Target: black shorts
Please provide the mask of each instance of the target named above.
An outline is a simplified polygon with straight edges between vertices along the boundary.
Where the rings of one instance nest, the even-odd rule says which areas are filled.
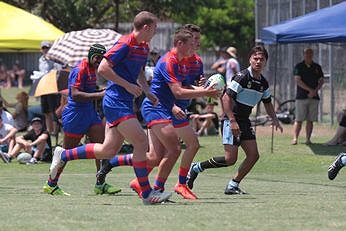
[[[251,126],[251,122],[248,120],[237,120],[238,125],[240,129],[240,137],[234,137],[230,128],[231,125],[229,120],[227,118],[225,121],[224,119],[223,130],[223,144],[235,145],[239,146],[241,142],[241,141],[248,140],[255,140],[256,138],[255,132]]]
[[[41,98],[41,105],[42,113],[47,113],[54,112],[59,105],[60,99],[60,95],[58,94],[49,94],[47,95],[42,95]]]

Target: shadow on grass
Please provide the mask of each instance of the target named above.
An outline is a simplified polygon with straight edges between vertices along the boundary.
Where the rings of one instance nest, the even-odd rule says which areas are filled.
[[[318,143],[314,143],[307,146],[312,150],[312,151],[314,154],[319,155],[324,155],[335,156],[342,152],[345,152],[346,148],[345,146],[326,146],[322,144]]]

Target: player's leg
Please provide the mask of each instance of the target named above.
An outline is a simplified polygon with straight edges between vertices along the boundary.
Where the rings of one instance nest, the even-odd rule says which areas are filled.
[[[175,186],[175,192],[182,195],[185,199],[190,199],[194,200],[198,197],[192,192],[190,190],[186,185],[188,172],[191,164],[200,147],[199,142],[197,136],[191,126],[188,124],[187,126],[179,127],[180,128],[175,128],[175,130],[180,138],[185,142],[186,148],[181,158],[181,162],[179,170],[178,182]]]
[[[153,132],[160,142],[165,148],[166,152],[161,160],[158,168],[158,172],[154,184],[154,188],[161,191],[164,191],[164,186],[167,179],[179,156],[181,151],[180,143],[178,137],[172,124],[170,123],[162,123],[160,124],[156,124],[151,127],[152,132]]]
[[[241,142],[241,146],[243,149],[245,153],[246,157],[241,164],[233,178],[231,179],[226,187],[225,192],[225,194],[246,194],[239,187],[241,180],[245,177],[255,164],[259,158],[259,155],[256,140],[245,140]]]
[[[240,138],[234,136],[230,128],[230,121],[225,119],[223,126],[223,136],[224,152],[225,150],[224,156],[216,156],[210,159],[200,162],[193,163],[190,168],[188,175],[187,185],[192,190],[194,182],[195,181],[199,173],[204,171],[205,169],[226,167],[232,165],[237,161],[238,153],[238,146],[240,143]]]
[[[143,130],[138,120],[134,118],[121,122],[116,129],[132,144],[134,148],[133,153],[133,167],[138,181],[139,181],[141,188],[141,195],[143,199],[143,204],[159,203],[167,199],[171,196],[171,193],[160,192],[157,190],[152,190],[148,178],[146,152],[148,148],[148,141],[146,135]]]

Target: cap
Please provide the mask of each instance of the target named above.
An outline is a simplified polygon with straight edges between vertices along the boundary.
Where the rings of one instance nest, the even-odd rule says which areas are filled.
[[[41,48],[46,47],[50,48],[51,47],[51,43],[47,41],[42,41],[41,44]]]
[[[158,54],[159,52],[158,48],[155,47],[149,52],[153,54]]]
[[[228,54],[235,58],[237,58],[237,49],[234,47],[228,47],[226,51]]]
[[[38,122],[42,123],[42,119],[38,117],[34,117],[31,121],[31,124],[35,123],[33,122]]]

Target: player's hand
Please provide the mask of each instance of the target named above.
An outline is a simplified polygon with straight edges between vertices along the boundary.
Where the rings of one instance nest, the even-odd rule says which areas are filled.
[[[159,102],[159,100],[156,95],[155,95],[151,92],[147,92],[146,95],[147,98],[152,102],[153,106],[157,106]]]
[[[179,107],[175,105],[174,105],[172,109],[172,112],[175,117],[180,120],[185,119],[186,117],[186,113]]]
[[[135,96],[135,98],[140,96],[142,93],[142,88],[135,84],[129,84],[127,88],[126,89],[128,92]]]
[[[219,98],[221,96],[222,92],[214,88],[214,85],[207,87],[206,90],[206,96],[211,97],[215,99]]]
[[[203,75],[201,75],[199,81],[198,82],[198,86],[204,86],[207,80]]]
[[[240,136],[240,129],[238,123],[234,120],[233,119],[230,123],[230,128],[234,137],[237,137],[238,140]]]
[[[274,121],[273,119],[272,126],[275,126],[276,131],[279,129],[282,134],[283,130],[283,129],[278,119],[275,119]]]

